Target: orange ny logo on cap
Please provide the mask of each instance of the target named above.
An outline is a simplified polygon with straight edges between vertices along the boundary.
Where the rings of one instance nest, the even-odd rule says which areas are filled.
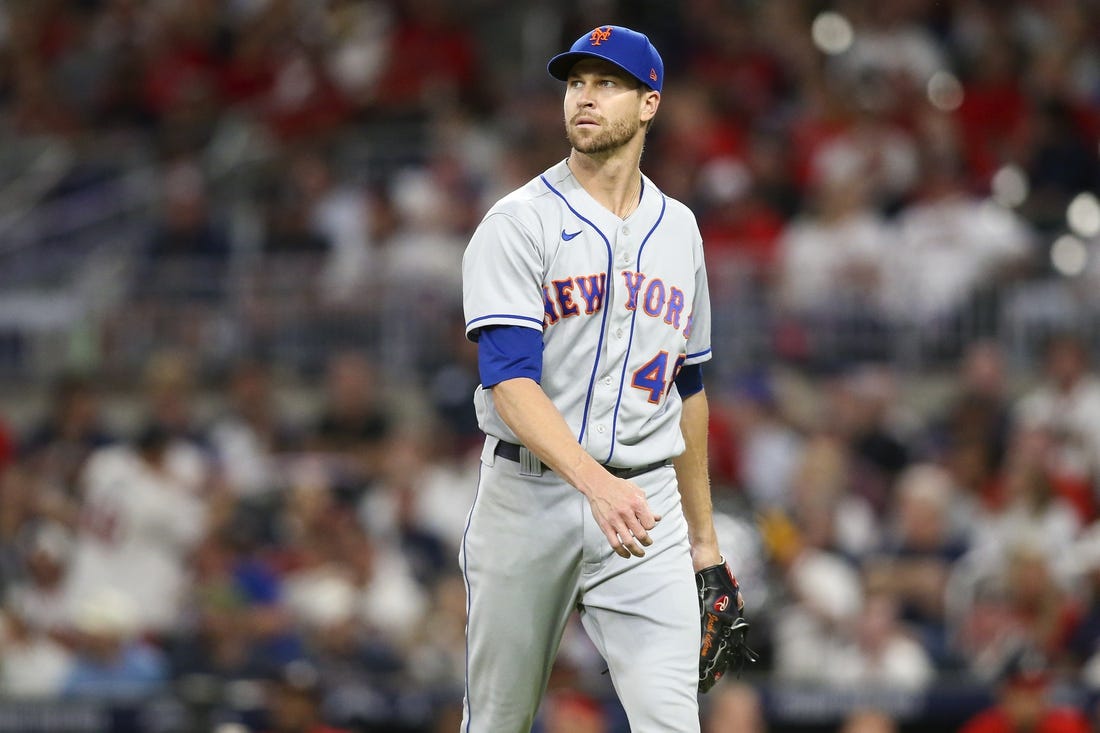
[[[611,27],[597,28],[593,30],[590,36],[590,41],[591,45],[598,46],[604,41],[608,40],[611,33]]]
[[[649,77],[652,81],[656,82],[658,81],[658,77],[657,73],[655,69],[651,68],[649,75]]]

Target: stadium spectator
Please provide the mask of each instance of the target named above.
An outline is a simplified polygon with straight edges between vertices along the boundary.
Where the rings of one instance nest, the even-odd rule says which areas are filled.
[[[772,639],[775,646],[774,672],[780,679],[823,682],[832,673],[813,660],[835,658],[860,611],[863,600],[863,589],[859,574],[837,554],[812,544],[801,528],[782,515],[776,513],[767,517],[763,535],[777,573],[783,578],[783,602],[768,619],[773,626]]]
[[[898,600],[891,595],[870,590],[865,596],[860,616],[853,625],[851,640],[840,649],[833,672],[829,675],[828,684],[849,689],[861,689],[884,687],[895,690],[923,690],[932,683],[935,673],[933,661],[921,643],[906,632],[899,618],[900,610]]]
[[[805,213],[789,223],[779,240],[779,267],[777,294],[784,310],[805,326],[811,357],[826,362],[843,358],[873,358],[880,347],[877,335],[881,326],[876,316],[883,308],[881,285],[891,235],[884,220],[869,204],[869,182],[864,171],[852,170],[823,177],[815,183],[810,204]],[[821,342],[824,338],[836,338],[836,343]]]
[[[703,728],[704,733],[765,733],[768,729],[760,693],[752,686],[742,683],[727,683],[712,691],[713,695],[705,701]]]
[[[410,654],[410,675],[450,694],[463,687],[465,670],[465,581],[458,572],[453,571],[437,580],[431,590],[432,623],[416,629],[412,641],[412,650]]]
[[[172,437],[170,430],[156,423],[149,423],[133,441],[103,448],[90,455],[82,474],[79,525],[75,537],[71,567],[66,577],[66,593],[76,613],[82,600],[113,589],[127,606],[127,621],[134,633],[170,633],[179,622],[186,590],[188,553],[200,541],[207,529],[207,507],[203,501],[208,475],[204,457],[195,447]]]
[[[867,499],[854,491],[855,459],[845,444],[827,433],[809,436],[797,457],[798,463],[791,479],[790,494],[786,501],[790,511],[800,522],[814,544],[854,560],[862,557],[877,547],[881,540],[873,507]]]
[[[1060,584],[1054,573],[1053,560],[1041,549],[1029,543],[1027,539],[1021,539],[1008,555],[1005,562],[1005,581],[1012,619],[1022,643],[1042,654],[1054,665],[1062,663],[1069,652],[1070,635],[1079,621],[1081,612],[1076,597]]]
[[[112,442],[113,437],[106,427],[101,410],[101,397],[93,379],[87,376],[71,374],[59,377],[51,387],[49,413],[40,423],[30,429],[20,447],[22,457],[42,479],[45,490],[59,492],[64,496],[71,497],[75,491],[78,474],[90,453]]]
[[[376,97],[378,103],[391,113],[407,113],[438,105],[480,102],[478,71],[478,49],[470,32],[464,24],[458,21],[457,10],[440,0],[417,0],[399,5],[396,21],[389,39],[390,47],[383,70],[380,74]]]
[[[1056,475],[1052,475],[1050,464],[1054,443],[1048,430],[1020,428],[1012,441],[1010,454],[1005,462],[1003,478],[1003,503],[1000,507],[987,508],[973,517],[972,536],[975,549],[992,557],[1003,557],[1014,546],[1024,543],[1034,546],[1051,559],[1065,556],[1082,529],[1085,514],[1072,502],[1073,497],[1086,500],[1088,509],[1092,507],[1091,496],[1060,495]]]
[[[961,729],[961,733],[1021,733],[1028,730],[1037,733],[1087,733],[1090,727],[1084,715],[1072,708],[1058,706],[1050,700],[1048,695],[1052,672],[1041,657],[1034,661],[1028,658],[1037,655],[1032,651],[1022,651],[1007,662],[998,682],[998,699],[995,705],[971,718]]]
[[[537,729],[543,733],[607,733],[610,729],[607,715],[598,699],[579,691],[562,689],[550,693],[540,713],[542,725]]]
[[[430,168],[410,167],[399,172],[392,181],[390,194],[395,217],[393,230],[381,241],[378,277],[395,295],[379,304],[383,338],[390,344],[388,362],[397,373],[422,373],[427,366],[425,357],[435,358],[431,345],[446,342],[451,332],[437,315],[455,310],[461,301],[461,260],[466,240],[458,224],[463,221],[463,201],[451,183]]]
[[[355,351],[334,352],[329,358],[325,370],[323,405],[316,424],[311,431],[312,438],[305,447],[330,459],[331,481],[338,491],[359,495],[377,476],[385,448],[385,442],[393,430],[394,419],[383,398],[384,392],[381,381],[384,377],[370,355]]]
[[[132,281],[136,299],[147,302],[150,308],[167,300],[196,306],[206,303],[217,305],[224,302],[232,250],[232,244],[224,227],[216,218],[204,174],[196,161],[182,160],[170,166],[163,174],[161,211],[159,220],[154,223]]]
[[[1075,572],[1073,577],[1080,586],[1084,586],[1080,593],[1081,607],[1080,620],[1073,630],[1068,646],[1072,664],[1080,667],[1083,682],[1090,691],[1100,690],[1100,525],[1093,525],[1077,542],[1070,557]]]
[[[899,727],[892,717],[881,711],[870,709],[858,709],[845,716],[837,733],[897,733]]]
[[[441,363],[429,367],[426,382],[430,408],[437,418],[434,449],[441,458],[449,455],[458,458],[475,454],[480,455],[483,435],[480,430],[472,400],[468,399],[480,382],[477,365],[477,345],[466,339],[464,333],[451,333],[449,357],[444,357]]]
[[[933,74],[947,66],[942,51],[924,23],[918,7],[902,2],[887,2],[878,4],[850,7],[855,27],[858,31],[850,53],[841,60],[845,67],[845,72],[856,78],[878,73],[885,77],[898,95],[913,93],[922,88]]]
[[[889,364],[858,364],[842,371],[826,383],[825,391],[828,402],[823,409],[820,426],[842,441],[850,455],[850,479],[852,492],[869,502],[879,516],[884,515],[892,501],[893,484],[911,461],[911,443],[915,436],[912,418],[898,396],[897,374]]]
[[[0,653],[4,662],[0,665],[0,695],[13,699],[55,699],[60,696],[73,667],[73,655],[67,647],[32,626],[33,616],[26,616],[23,608],[8,608],[0,617]]]
[[[373,240],[372,205],[367,193],[359,187],[343,181],[330,161],[321,153],[308,151],[295,156],[289,164],[297,195],[301,197],[309,230],[328,246],[317,286],[321,300],[332,304],[353,303],[372,285],[371,274],[377,264],[376,246]]]
[[[959,380],[941,413],[930,415],[920,450],[932,461],[940,463],[950,472],[954,481],[963,494],[958,498],[960,506],[953,510],[958,520],[967,521],[980,506],[990,510],[998,509],[1005,500],[1001,477],[1002,466],[1008,449],[1011,409],[1007,383],[1008,375],[1003,352],[995,342],[983,340],[967,346],[962,357]]]
[[[298,659],[281,668],[267,687],[267,694],[270,722],[264,733],[347,733],[346,729],[332,727],[325,724],[321,708],[325,689],[317,669],[307,662]]]
[[[948,333],[962,333],[981,317],[975,299],[982,289],[991,289],[1014,274],[1020,273],[1032,256],[1031,233],[1017,214],[973,195],[965,186],[961,162],[954,149],[953,135],[947,118],[928,115],[924,122],[921,186],[918,194],[898,216],[898,243],[885,263],[884,280],[884,299],[895,321],[925,328],[941,328]],[[957,321],[963,328],[949,328]]]
[[[1072,659],[1070,645],[1083,613],[1076,595],[1055,577],[1055,566],[1043,550],[1024,539],[1009,548],[995,565],[982,561],[971,567],[961,563],[957,573],[960,577],[952,579],[954,599],[950,616],[950,636],[953,646],[965,661],[968,671],[981,679],[993,679],[1024,645],[1042,655],[1051,666],[1066,663]]]
[[[201,387],[197,371],[198,361],[192,352],[171,349],[157,352],[150,357],[144,366],[141,383],[143,406],[148,412],[147,419],[166,432],[169,439],[177,440],[195,449],[205,449],[202,418],[196,398]]]
[[[732,434],[730,439],[733,444],[715,446],[714,456],[736,453],[738,469],[734,479],[754,505],[762,509],[791,509],[796,500],[792,495],[792,482],[798,467],[799,457],[804,453],[804,440],[783,416],[780,402],[772,382],[766,374],[760,373],[747,376],[740,380],[727,399],[711,410],[723,412],[728,417]]]
[[[269,365],[256,361],[242,361],[232,367],[226,396],[227,410],[207,431],[208,442],[218,462],[218,467],[232,493],[241,498],[261,498],[285,486],[283,468],[289,454],[297,448],[301,436],[283,415]]]
[[[1088,346],[1082,337],[1072,333],[1056,333],[1051,336],[1044,348],[1043,363],[1043,379],[1017,402],[1013,414],[1014,424],[1022,429],[1043,429],[1053,441],[1050,467],[1057,482],[1066,484],[1068,490],[1079,494],[1094,504],[1097,471],[1100,466],[1100,381],[1091,373]]]
[[[412,562],[417,579],[428,585],[446,568],[447,560],[457,554],[466,527],[465,516],[452,510],[460,494],[473,501],[470,479],[477,467],[468,461],[448,462],[446,456],[432,457],[437,437],[426,430],[404,430],[389,442],[379,478],[359,506],[360,516],[372,535],[399,547]]]
[[[259,556],[254,547],[256,539],[246,539],[246,533],[237,528],[235,532],[224,531],[212,534],[192,553],[190,582],[186,600],[187,616],[180,630],[167,643],[174,678],[182,680],[211,680],[218,698],[233,680],[255,681],[266,677],[272,669],[304,656],[301,634],[293,625],[284,603],[282,581],[271,562]],[[211,704],[208,684],[182,688],[188,702]]]
[[[108,587],[99,587],[82,597],[73,622],[77,637],[76,655],[71,668],[62,685],[62,696],[113,701],[139,700],[165,688],[169,681],[169,670],[166,659],[158,648],[140,638],[142,625],[134,600]]]
[[[961,150],[970,171],[980,180],[988,180],[994,174],[999,162],[1005,158],[1004,152],[1018,150],[1023,146],[1028,124],[1030,102],[1021,84],[1020,66],[1021,60],[1015,41],[1005,35],[1005,27],[988,17],[983,42],[975,44],[968,49],[962,78],[963,92],[961,103],[954,113],[960,124],[963,146]]]
[[[47,519],[24,529],[22,554],[23,566],[22,571],[5,590],[4,606],[17,626],[26,627],[29,633],[49,634],[63,640],[72,618],[71,600],[65,596],[65,577],[72,562],[73,536],[68,527]]]
[[[288,609],[305,625],[324,625],[341,620],[341,614],[353,614],[366,631],[379,641],[403,650],[407,646],[425,608],[424,593],[412,575],[409,562],[399,549],[372,541],[349,514],[328,511],[318,517],[311,534],[300,544],[294,566],[289,568],[283,580]],[[324,593],[328,593],[334,600],[330,602]],[[342,611],[345,596],[347,609]]]
[[[952,523],[950,511],[957,491],[948,473],[934,465],[918,464],[907,469],[899,478],[889,531],[885,533],[882,546],[862,563],[867,589],[893,596],[900,605],[900,616],[913,630],[922,645],[938,666],[950,663],[946,623],[945,586],[954,564],[968,549],[966,538],[957,533]]]

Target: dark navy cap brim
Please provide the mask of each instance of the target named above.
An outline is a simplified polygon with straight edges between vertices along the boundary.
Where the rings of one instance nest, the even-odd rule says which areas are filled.
[[[560,54],[552,58],[547,65],[548,72],[552,77],[562,81],[567,81],[569,73],[575,63],[585,58],[598,58],[610,63],[622,70],[631,77],[636,79],[648,88],[655,89],[650,81],[642,78],[632,72],[616,60],[608,56],[590,51],[577,52],[569,51]]]

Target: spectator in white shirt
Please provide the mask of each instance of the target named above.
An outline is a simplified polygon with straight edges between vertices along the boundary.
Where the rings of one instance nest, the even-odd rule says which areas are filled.
[[[80,525],[75,538],[72,567],[67,580],[67,593],[74,602],[112,588],[134,608],[136,632],[171,632],[177,623],[186,580],[185,569],[187,555],[205,534],[206,508],[201,497],[207,478],[207,466],[201,452],[188,442],[171,438],[167,430],[156,424],[145,429],[134,445],[122,444],[101,449],[90,457],[83,474]]]
[[[1043,429],[1050,432],[1055,442],[1053,466],[1058,475],[1093,483],[1100,463],[1100,381],[1090,374],[1089,356],[1084,341],[1074,334],[1064,333],[1052,336],[1045,347],[1044,368],[1045,376],[1042,382],[1022,397],[1016,405],[1013,416],[1015,426],[1026,429]]]

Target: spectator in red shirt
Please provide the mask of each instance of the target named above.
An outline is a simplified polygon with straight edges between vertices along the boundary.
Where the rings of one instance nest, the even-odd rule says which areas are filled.
[[[961,733],[1089,733],[1090,728],[1083,714],[1073,709],[1052,705],[1046,694],[1051,675],[1043,657],[1030,651],[1024,651],[1015,655],[1007,664],[1001,676],[998,691],[998,700],[993,706],[970,719],[961,730]]]
[[[390,39],[389,65],[380,75],[376,98],[380,106],[392,111],[401,112],[438,102],[457,100],[471,102],[477,99],[477,47],[473,37],[455,15],[450,5],[439,0],[414,0],[399,4],[400,19]]]

